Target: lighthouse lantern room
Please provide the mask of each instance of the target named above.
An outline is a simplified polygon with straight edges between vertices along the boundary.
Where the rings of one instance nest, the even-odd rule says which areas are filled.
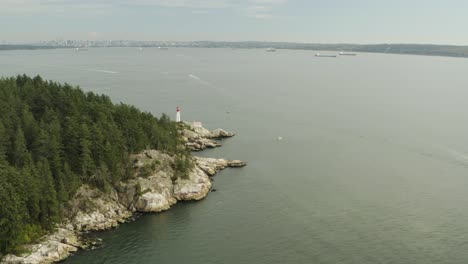
[[[180,111],[180,109],[177,105],[176,112],[176,122],[181,122]]]

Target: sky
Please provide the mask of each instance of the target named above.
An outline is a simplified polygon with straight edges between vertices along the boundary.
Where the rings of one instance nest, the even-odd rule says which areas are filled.
[[[55,39],[101,40],[117,39],[136,40],[193,41],[203,40],[222,41],[275,41],[317,43],[419,43],[468,45],[468,1],[463,0],[278,0],[0,0],[0,42],[21,43]]]

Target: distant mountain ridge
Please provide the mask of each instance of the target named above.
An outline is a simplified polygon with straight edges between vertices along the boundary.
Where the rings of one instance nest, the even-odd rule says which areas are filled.
[[[468,46],[446,45],[424,44],[330,44],[278,42],[242,41],[238,42],[208,41],[180,42],[154,41],[92,41],[94,42],[85,41],[87,47],[188,47],[211,48],[246,48],[244,49],[259,48],[292,49],[301,50],[311,50],[320,51],[324,50],[333,51],[347,51],[360,52],[419,55],[457,57],[468,57]],[[81,47],[84,45],[76,41],[71,45],[60,44],[55,43],[51,44],[0,44],[0,50],[14,50],[37,49],[66,48],[72,48]]]

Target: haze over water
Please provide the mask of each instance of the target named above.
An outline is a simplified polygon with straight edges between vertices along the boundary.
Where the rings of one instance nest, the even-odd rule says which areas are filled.
[[[249,164],[246,168],[225,170],[215,177],[214,187],[218,190],[200,202],[180,203],[165,213],[146,215],[134,222],[122,225],[117,229],[96,234],[104,239],[104,248],[79,253],[63,263],[357,263],[466,263],[468,259],[468,96],[467,59],[376,54],[360,54],[356,57],[316,58],[314,52],[281,50],[272,53],[261,50],[203,49],[159,49],[105,48],[78,52],[71,50],[0,51],[0,75],[9,76],[24,73],[81,86],[84,90],[107,94],[116,102],[122,101],[158,115],[164,112],[172,116],[178,104],[182,109],[182,118],[189,121],[200,120],[210,129],[219,127],[236,132],[236,137],[223,141],[223,148],[202,152],[197,155],[245,160]]]

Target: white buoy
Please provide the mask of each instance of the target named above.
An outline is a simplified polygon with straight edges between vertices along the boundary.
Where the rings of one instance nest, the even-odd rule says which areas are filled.
[[[279,141],[281,141],[283,139],[280,135],[277,139]]]
[[[181,122],[180,111],[180,109],[177,105],[176,112],[176,122]]]

